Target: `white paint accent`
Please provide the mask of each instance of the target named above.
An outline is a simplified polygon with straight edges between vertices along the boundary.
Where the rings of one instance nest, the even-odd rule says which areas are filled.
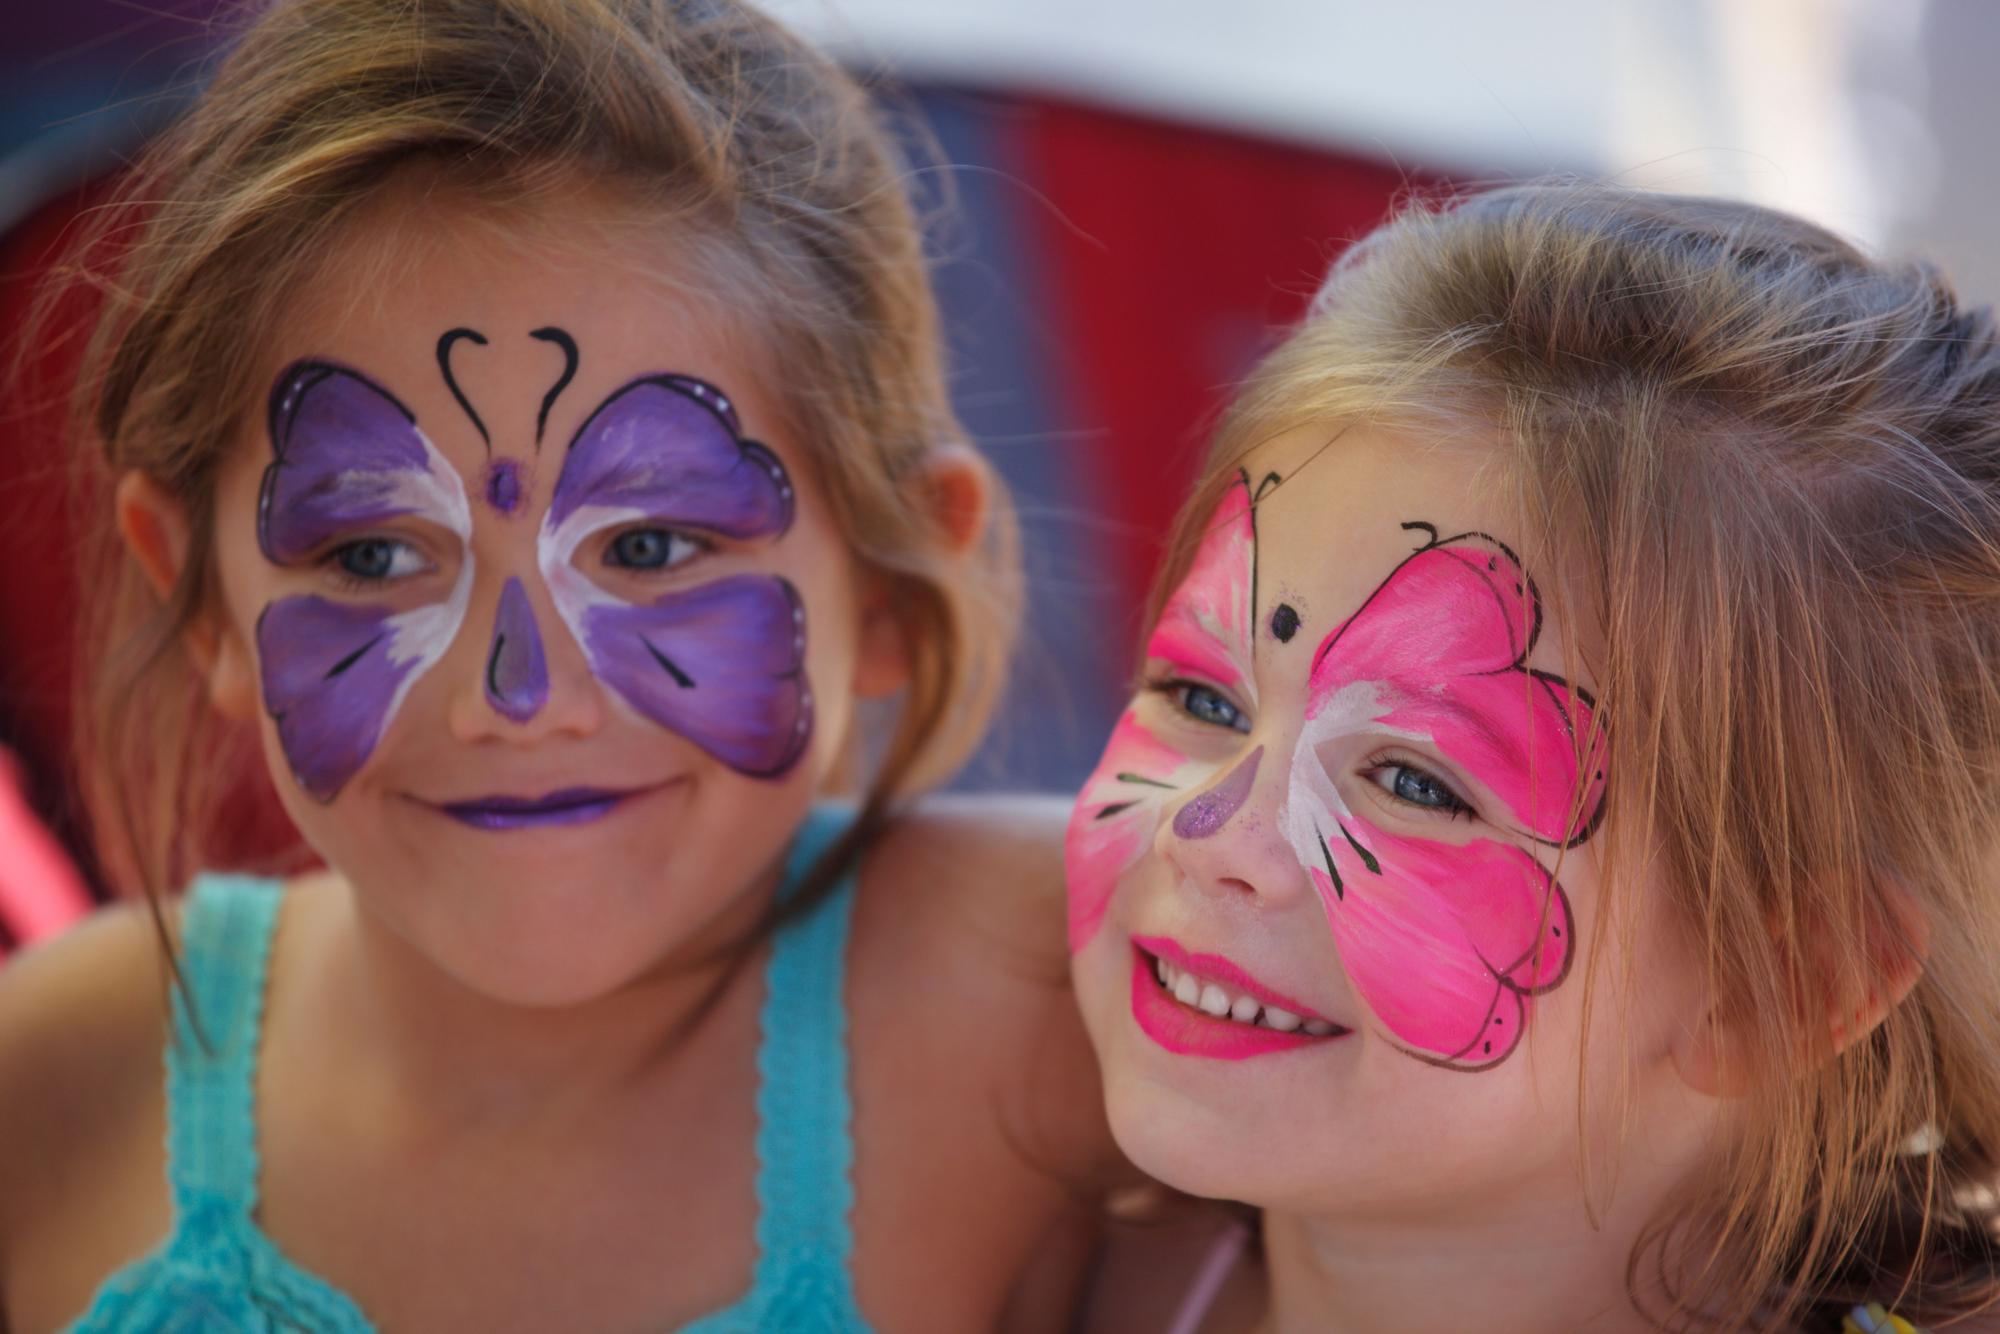
[[[385,651],[391,664],[416,663],[416,667],[400,683],[385,713],[376,740],[385,735],[415,683],[443,658],[455,640],[467,615],[476,566],[470,543],[472,516],[466,491],[456,468],[448,462],[420,430],[415,430],[426,451],[427,471],[421,475],[408,475],[395,491],[396,500],[418,515],[446,527],[459,538],[461,557],[459,574],[446,600],[392,616],[386,622],[390,639]]]
[[[1337,818],[1353,816],[1317,752],[1318,745],[1333,738],[1367,731],[1427,745],[1433,739],[1426,734],[1384,727],[1379,719],[1387,712],[1377,681],[1350,682],[1329,696],[1316,714],[1303,723],[1293,753],[1284,809],[1280,812],[1280,825],[1303,866],[1309,869],[1324,865],[1318,842],[1323,832],[1315,820],[1315,812],[1324,811]]]
[[[637,507],[584,505],[576,509],[562,522],[551,529],[546,518],[537,538],[537,563],[558,614],[580,649],[584,648],[583,623],[584,614],[593,606],[625,604],[591,580],[574,562],[574,552],[594,535],[619,526],[649,519],[648,512]]]

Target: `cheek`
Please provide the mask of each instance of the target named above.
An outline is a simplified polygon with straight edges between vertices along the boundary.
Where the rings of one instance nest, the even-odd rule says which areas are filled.
[[[282,598],[270,604],[258,619],[255,632],[261,693],[291,772],[301,788],[318,801],[330,803],[365,764],[417,679],[445,656],[464,618],[470,583],[469,565],[448,602],[396,614],[380,607],[352,606],[311,595]]]
[[[1574,933],[1566,897],[1538,863],[1517,848],[1483,840],[1459,846],[1393,836],[1357,819],[1350,830],[1343,821],[1339,854],[1329,845],[1311,873],[1325,903],[1344,969],[1377,1018],[1402,1044],[1429,1059],[1464,1070],[1491,1066],[1511,1055],[1521,1037],[1531,998],[1559,983],[1567,969]]]
[[[690,740],[722,762],[750,777],[775,778],[789,771],[808,745],[813,725],[813,697],[805,671],[808,621],[803,601],[789,582],[774,575],[737,575],[666,595],[648,604],[601,603],[584,609],[572,625],[595,673],[643,717]]]
[[[1082,949],[1096,934],[1121,876],[1151,847],[1167,800],[1201,777],[1202,767],[1148,730],[1134,708],[1121,717],[1098,764],[1077,798],[1068,827],[1065,846],[1069,941],[1072,952]]]

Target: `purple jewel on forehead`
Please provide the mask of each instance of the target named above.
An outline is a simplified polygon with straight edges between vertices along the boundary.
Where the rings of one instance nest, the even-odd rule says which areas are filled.
[[[522,482],[520,464],[513,459],[502,459],[489,465],[486,476],[485,495],[490,506],[501,514],[511,516],[519,509],[522,498]]]

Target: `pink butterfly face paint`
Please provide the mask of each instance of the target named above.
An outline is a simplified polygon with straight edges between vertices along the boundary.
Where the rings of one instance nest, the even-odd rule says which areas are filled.
[[[1532,997],[1556,985],[1568,971],[1575,938],[1567,897],[1539,860],[1515,842],[1477,836],[1460,843],[1390,832],[1348,805],[1321,758],[1320,746],[1346,735],[1388,735],[1430,747],[1490,793],[1484,819],[1532,844],[1555,848],[1580,842],[1596,824],[1604,793],[1601,761],[1594,750],[1587,772],[1578,767],[1577,737],[1590,736],[1591,700],[1559,678],[1525,667],[1540,624],[1539,597],[1511,551],[1479,533],[1440,539],[1424,524],[1431,541],[1403,561],[1351,617],[1324,637],[1312,660],[1304,722],[1294,753],[1284,831],[1322,897],[1343,967],[1386,1029],[1414,1055],[1454,1068],[1479,1069],[1504,1059],[1517,1047]]]
[[[733,407],[718,390],[689,376],[657,375],[635,380],[609,397],[579,430],[568,449],[538,542],[538,561],[557,610],[598,675],[638,714],[685,737],[729,766],[751,777],[777,777],[790,770],[810,741],[813,710],[804,670],[806,616],[791,583],[774,575],[741,574],[667,592],[644,604],[621,600],[577,567],[576,555],[586,542],[612,530],[634,528],[714,535],[737,541],[772,540],[789,530],[795,505],[791,481],[777,458],[761,444],[742,437]]]
[[[1067,845],[1071,950],[1081,950],[1096,934],[1121,877],[1150,849],[1170,808],[1174,839],[1215,839],[1229,827],[1274,759],[1288,768],[1277,825],[1320,897],[1347,978],[1395,1043],[1420,1060],[1467,1071],[1497,1064],[1516,1049],[1533,997],[1563,980],[1575,947],[1568,899],[1536,854],[1583,842],[1600,817],[1604,790],[1601,743],[1591,731],[1593,704],[1586,693],[1527,665],[1540,625],[1540,598],[1513,554],[1501,543],[1474,532],[1440,540],[1429,524],[1404,525],[1429,537],[1307,655],[1303,617],[1287,602],[1258,619],[1255,503],[1248,477],[1240,475],[1225,496],[1183,583],[1169,600],[1146,652],[1167,679],[1210,683],[1245,711],[1220,721],[1243,735],[1196,760],[1147,727],[1137,706],[1122,718],[1072,814]],[[1420,812],[1389,827],[1349,805],[1335,776],[1358,783],[1356,743],[1419,746],[1478,786],[1479,824],[1450,828],[1444,812]],[[1302,711],[1259,733],[1253,650],[1267,675],[1305,674]],[[1164,1001],[1148,975],[1134,992],[1156,1011]],[[1290,754],[1267,755],[1266,736],[1281,737]],[[1580,766],[1578,737],[1591,737],[1593,750]],[[1439,833],[1416,832],[1434,815]]]
[[[414,418],[393,396],[352,370],[307,360],[281,373],[271,396],[269,428],[274,458],[262,478],[257,519],[258,544],[268,559],[283,566],[302,563],[342,536],[358,536],[383,520],[414,514],[466,540],[471,530],[470,508],[458,474],[416,427]],[[266,607],[255,626],[262,692],[288,762],[301,788],[321,802],[331,801],[365,762],[417,678],[444,655],[463,621],[472,585],[469,557],[445,601],[400,613],[308,595],[283,598]]]
[[[1176,794],[1204,780],[1213,766],[1192,760],[1146,728],[1136,709],[1128,710],[1115,727],[1104,754],[1079,796],[1068,828],[1065,859],[1069,898],[1069,944],[1078,951],[1095,935],[1120,877],[1153,842],[1165,804]],[[1175,674],[1207,680],[1245,700],[1252,698],[1251,617],[1253,613],[1255,530],[1248,480],[1240,477],[1224,495],[1185,578],[1168,601],[1147,646],[1147,657],[1170,665]],[[1220,828],[1243,800],[1255,774],[1258,752],[1217,792],[1205,793],[1177,816],[1193,825],[1183,838]]]

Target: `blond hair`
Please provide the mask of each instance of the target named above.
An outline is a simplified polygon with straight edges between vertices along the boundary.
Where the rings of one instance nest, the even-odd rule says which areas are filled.
[[[1961,305],[1933,269],[1877,263],[1816,226],[1750,205],[1552,182],[1409,209],[1342,257],[1303,323],[1257,371],[1223,422],[1201,485],[1184,514],[1161,587],[1170,589],[1243,453],[1284,430],[1368,420],[1493,440],[1530,532],[1583,581],[1578,598],[1605,638],[1593,671],[1611,752],[1605,898],[1646,878],[1660,884],[1697,955],[1751,1088],[1730,1106],[1742,1131],[1647,1233],[1627,1275],[1666,1278],[1662,1327],[1781,1329],[1864,1295],[1898,1302],[1912,1319],[1942,1320],[1996,1300],[1993,1187],[2000,1132],[2000,349],[1990,311]],[[1896,960],[1927,951],[1920,981],[1870,1035],[1834,1052],[1829,1020],[1863,1007]],[[1909,939],[1912,905],[1929,921],[1928,942]]]
[[[952,772],[986,725],[1014,632],[1019,574],[1012,510],[1001,492],[981,551],[955,556],[924,467],[936,447],[965,440],[947,399],[936,311],[903,161],[862,88],[783,27],[735,0],[279,0],[248,28],[196,102],[149,152],[76,253],[115,259],[76,267],[104,296],[75,397],[97,477],[147,474],[188,507],[193,545],[178,585],[159,599],[102,523],[104,573],[87,649],[83,743],[86,790],[108,858],[151,889],[178,884],[203,859],[249,750],[206,706],[181,641],[214,599],[212,496],[218,464],[259,396],[253,353],[324,243],[403,167],[422,168],[494,199],[592,182],[731,255],[732,299],[749,302],[770,364],[785,368],[771,385],[860,569],[885,577],[911,646],[912,677],[887,734],[864,747],[875,760],[855,830],[831,860],[845,861],[903,799]]]

